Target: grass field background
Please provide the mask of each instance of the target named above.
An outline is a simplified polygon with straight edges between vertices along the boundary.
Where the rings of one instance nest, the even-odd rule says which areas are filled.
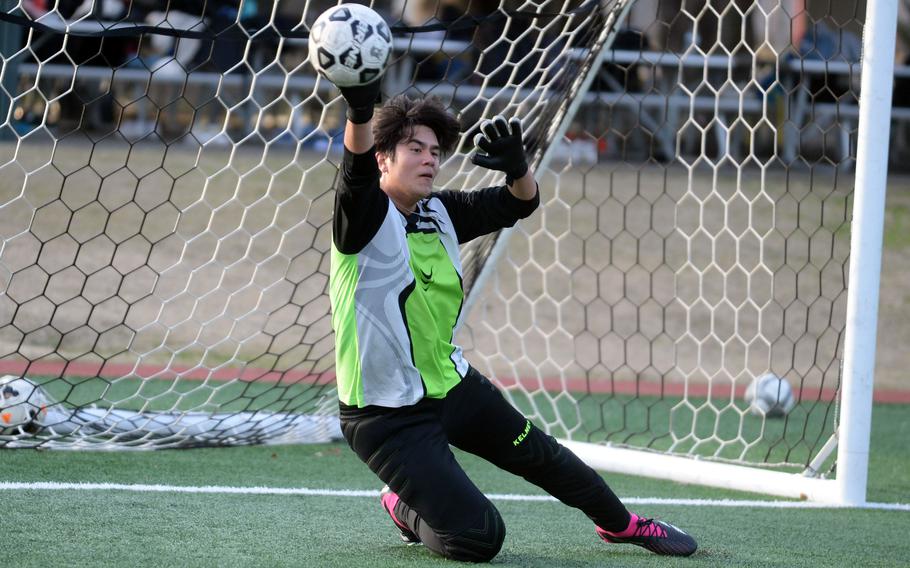
[[[451,566],[421,547],[404,547],[378,501],[379,482],[344,444],[328,444],[141,452],[0,451],[0,497],[3,531],[0,558],[19,566]],[[686,529],[698,539],[701,548],[692,559],[663,559],[632,546],[607,546],[597,539],[586,517],[555,502],[494,499],[507,525],[506,543],[493,565],[526,567],[585,566],[907,566],[910,544],[904,536],[910,519],[910,510],[764,508],[754,505],[723,506],[714,500],[772,500],[767,497],[605,473],[610,486],[624,499],[645,499],[628,507],[636,512],[665,519]],[[908,503],[910,494],[910,410],[904,405],[877,405],[874,411],[868,497],[871,502]],[[369,496],[140,492],[116,490],[86,490],[6,489],[4,483],[48,482],[142,484],[188,487],[290,488],[371,491]],[[456,456],[482,490],[495,495],[542,495],[537,488],[459,451]],[[705,499],[714,504],[667,504],[653,499]]]

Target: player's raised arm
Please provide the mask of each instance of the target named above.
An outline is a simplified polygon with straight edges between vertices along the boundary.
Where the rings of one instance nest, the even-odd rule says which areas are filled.
[[[346,115],[347,119],[344,138],[344,145],[350,151],[356,154],[361,154],[370,150],[373,146],[372,122],[374,107],[380,96],[380,88],[381,82],[379,79],[365,85],[352,87],[339,87],[340,91],[348,106]]]
[[[344,142],[347,149],[356,154],[363,154],[373,147],[371,124],[373,108],[379,99],[381,78],[387,67],[392,48],[392,36],[388,25],[378,13],[366,6],[353,3],[345,3],[329,8],[318,17],[311,28],[309,42],[309,60],[315,70],[339,88],[348,105]]]

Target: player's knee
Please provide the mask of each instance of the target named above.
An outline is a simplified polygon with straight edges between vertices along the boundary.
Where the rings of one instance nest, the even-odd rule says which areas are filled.
[[[501,549],[505,536],[505,525],[498,511],[494,506],[490,505],[484,512],[480,520],[475,526],[451,536],[445,538],[445,556],[454,560],[473,562],[487,562],[493,559]]]

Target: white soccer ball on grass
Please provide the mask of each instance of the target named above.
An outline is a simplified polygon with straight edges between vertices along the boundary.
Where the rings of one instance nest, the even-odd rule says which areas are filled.
[[[749,405],[750,412],[756,415],[774,418],[786,416],[795,406],[796,400],[792,388],[786,380],[771,373],[765,373],[752,381],[748,386],[745,392],[744,399]]]
[[[389,27],[379,14],[365,6],[357,4],[342,4],[328,9],[319,16],[310,30],[309,43],[309,61],[318,72],[338,87],[353,87],[373,82],[384,73],[391,54],[392,38]]]
[[[11,435],[23,433],[32,433],[38,430],[46,417],[49,404],[49,398],[41,387],[27,378],[10,375],[0,377],[0,435]]]

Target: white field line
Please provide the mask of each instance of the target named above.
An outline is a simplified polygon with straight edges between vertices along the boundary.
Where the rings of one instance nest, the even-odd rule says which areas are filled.
[[[0,482],[0,490],[34,491],[39,490],[76,491],[80,490],[207,494],[284,495],[379,498],[378,490],[288,488],[264,487],[197,486],[99,483],[21,482]],[[681,499],[646,497],[622,498],[626,504],[714,507],[780,508],[793,509],[820,509],[843,508],[837,505],[804,501],[708,499]],[[545,501],[556,501],[553,497],[543,495],[487,494],[490,499],[496,501],[522,501],[526,502]],[[890,503],[867,503],[858,508],[884,510],[910,511],[910,504]]]

